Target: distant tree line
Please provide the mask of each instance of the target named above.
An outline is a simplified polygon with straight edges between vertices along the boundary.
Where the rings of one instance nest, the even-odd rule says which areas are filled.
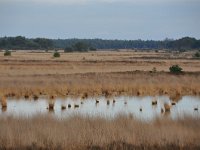
[[[21,50],[32,49],[30,50],[35,49],[53,49],[54,47],[53,40],[49,39],[42,38],[28,39],[24,37],[20,36],[16,36],[18,37],[6,37],[0,38],[0,49],[10,49],[19,50],[19,49]]]
[[[156,49],[164,49],[177,50],[181,51],[195,49],[200,49],[200,40],[194,39],[196,38],[186,37],[177,40],[167,39],[161,41],[149,40],[114,40],[92,39],[51,39],[41,38],[29,39],[22,36],[18,36],[16,37],[4,37],[0,38],[0,49],[12,49],[16,50],[21,49],[25,50],[26,49],[42,49],[40,50],[47,49],[63,49],[67,52],[74,51],[84,51],[100,49],[149,49],[147,50]]]

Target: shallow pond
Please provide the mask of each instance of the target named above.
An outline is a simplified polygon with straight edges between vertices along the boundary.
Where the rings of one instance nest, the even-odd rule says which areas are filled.
[[[184,115],[195,117],[200,117],[200,113],[195,108],[199,109],[200,105],[200,97],[189,96],[185,96],[180,99],[175,105],[171,105],[173,101],[170,101],[169,97],[165,96],[151,97],[152,96],[140,97],[136,97],[120,96],[122,97],[117,97],[110,99],[104,97],[94,98],[89,98],[84,100],[78,99],[74,99],[70,98],[62,99],[57,98],[54,102],[54,110],[48,110],[50,100],[44,98],[40,98],[37,100],[28,100],[22,99],[18,100],[12,99],[7,99],[7,108],[2,108],[0,112],[0,116],[8,116],[10,115],[18,117],[28,117],[35,116],[39,114],[43,114],[52,115],[56,117],[68,117],[72,115],[90,116],[95,117],[99,116],[109,118],[113,118],[120,114],[131,115],[139,119],[146,120],[151,120],[156,117],[169,117],[175,120],[177,117],[186,116]],[[164,104],[171,104],[170,111],[165,112]],[[152,105],[152,101],[156,100],[158,104]],[[66,106],[66,109],[61,109],[61,106]],[[96,98],[100,102],[96,104]],[[69,103],[71,106],[71,108],[68,108]],[[77,108],[73,107],[78,104]],[[114,98],[115,102],[112,102]]]

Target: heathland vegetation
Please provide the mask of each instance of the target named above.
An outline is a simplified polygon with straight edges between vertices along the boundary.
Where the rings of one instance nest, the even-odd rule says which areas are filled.
[[[200,95],[200,75],[199,73],[200,63],[198,59],[192,59],[194,54],[189,52],[180,53],[176,54],[167,52],[131,52],[133,51],[125,52],[102,52],[102,51],[83,53],[65,53],[39,52],[18,51],[16,52],[12,52],[12,55],[8,57],[3,56],[3,51],[0,56],[0,92],[1,96],[12,96],[23,97],[28,95],[29,97],[38,96],[42,94],[64,96],[74,95],[76,96],[89,95],[87,96],[104,95],[108,96],[117,95],[161,95],[166,94],[171,96],[188,95]],[[51,56],[61,54],[60,58],[54,58]],[[183,72],[180,75],[179,72]],[[169,70],[172,65],[173,67]]]
[[[15,37],[4,37],[0,38],[0,49],[9,49],[18,50],[18,49],[22,50],[41,49],[39,50],[46,49],[65,49],[65,52],[78,51],[84,51],[100,49],[147,49],[149,50],[162,49],[177,50],[182,51],[194,49],[200,49],[200,40],[194,39],[196,38],[186,37],[176,40],[170,39],[166,39],[161,41],[149,40],[143,41],[145,40],[114,40],[92,39],[51,39],[41,38],[29,39],[22,36],[19,36]]]

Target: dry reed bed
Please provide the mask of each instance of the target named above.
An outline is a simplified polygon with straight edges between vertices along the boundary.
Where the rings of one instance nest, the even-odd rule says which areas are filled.
[[[175,98],[184,95],[200,95],[200,73],[187,73],[180,75],[173,75],[168,73],[160,72],[156,73],[142,72],[135,71],[137,72],[110,73],[97,73],[58,75],[43,75],[21,76],[0,76],[0,92],[1,96],[11,96],[22,97],[26,95],[30,96],[37,95],[45,95],[70,96],[81,96],[85,95],[85,97],[90,96],[105,95],[105,96],[128,95],[162,95],[166,94],[170,96]]]
[[[200,119],[195,119],[187,118],[174,121],[167,119],[158,119],[150,123],[146,123],[136,120],[131,117],[120,116],[113,120],[108,120],[100,118],[82,118],[77,116],[67,119],[59,120],[49,117],[40,116],[30,119],[14,118],[10,117],[4,118],[0,118],[0,149],[156,149],[200,149]]]

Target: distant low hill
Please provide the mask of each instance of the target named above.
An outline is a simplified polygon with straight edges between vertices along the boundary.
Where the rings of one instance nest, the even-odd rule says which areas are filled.
[[[11,49],[15,50],[24,49],[46,50],[55,49],[66,49],[66,51],[75,51],[80,50],[75,46],[84,46],[84,49],[81,49],[81,51],[84,50],[109,49],[160,49],[181,50],[183,50],[200,49],[200,40],[198,40],[194,38],[188,37],[184,37],[180,39],[177,40],[167,39],[161,41],[149,40],[114,40],[92,39],[56,39],[36,38],[34,39],[26,38],[22,36],[19,36],[15,37],[1,37],[0,40],[0,49]]]

